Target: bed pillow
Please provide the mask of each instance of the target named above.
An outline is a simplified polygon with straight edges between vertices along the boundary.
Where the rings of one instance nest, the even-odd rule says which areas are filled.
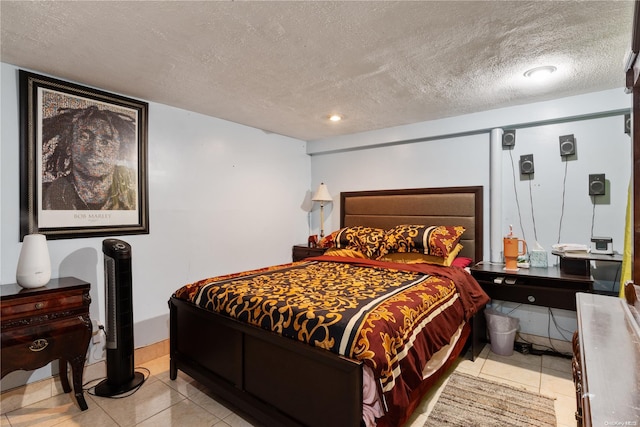
[[[472,258],[464,257],[456,257],[451,264],[451,266],[459,267],[460,268],[464,268],[469,267],[472,263],[473,262]]]
[[[385,235],[385,249],[387,253],[402,252],[415,252],[447,259],[451,253],[456,249],[462,235],[466,229],[461,226],[435,226],[413,225],[399,225],[387,231]]]
[[[324,252],[324,255],[331,256],[336,256],[352,258],[368,258],[364,254],[359,251],[352,249],[340,249],[333,247],[335,248],[330,248]]]
[[[360,226],[346,227],[333,232],[329,235],[324,237],[320,242],[320,246],[326,248],[349,249],[357,251],[363,254],[368,258],[375,259],[379,257],[384,253],[384,246],[386,231],[382,229]]]
[[[334,231],[331,233],[323,237],[318,244],[319,247],[324,248],[332,248],[336,247],[336,237],[338,234],[342,229]]]
[[[455,261],[459,253],[463,247],[461,244],[457,244],[453,251],[451,251],[448,257],[441,257],[415,252],[398,252],[388,253],[379,259],[383,261],[405,263],[425,263],[446,266],[451,266]]]
[[[340,248],[355,249],[362,253],[367,257],[372,259],[376,259],[384,253],[384,246],[386,231],[382,229],[359,226],[342,228],[336,238],[337,242],[335,247]]]

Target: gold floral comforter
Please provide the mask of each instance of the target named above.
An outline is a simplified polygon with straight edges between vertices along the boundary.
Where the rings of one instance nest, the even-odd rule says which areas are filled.
[[[372,368],[389,405],[401,404],[422,379],[422,370],[432,355],[449,341],[462,322],[468,320],[489,299],[474,279],[462,269],[425,264],[404,264],[331,256],[321,256],[304,261],[207,279],[182,287],[174,295],[196,305],[353,359],[360,360]]]

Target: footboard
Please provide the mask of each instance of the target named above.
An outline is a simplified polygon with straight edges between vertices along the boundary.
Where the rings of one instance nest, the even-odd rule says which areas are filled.
[[[170,378],[175,379],[179,369],[210,388],[215,393],[235,406],[269,426],[360,426],[362,418],[362,364],[316,348],[199,308],[188,302],[172,297],[169,302],[170,312]]]

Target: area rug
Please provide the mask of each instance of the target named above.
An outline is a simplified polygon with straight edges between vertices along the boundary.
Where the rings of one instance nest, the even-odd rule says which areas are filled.
[[[556,426],[556,420],[554,406],[554,400],[540,395],[516,388],[464,374],[454,372],[449,379],[426,422],[423,427],[432,427],[445,425],[456,426],[515,426]]]

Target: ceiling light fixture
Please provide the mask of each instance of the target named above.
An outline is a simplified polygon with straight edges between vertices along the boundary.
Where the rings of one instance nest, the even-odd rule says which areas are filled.
[[[329,116],[329,120],[333,122],[338,122],[342,120],[344,118],[341,115],[337,114],[333,114]]]
[[[537,80],[543,79],[549,76],[558,69],[554,66],[542,66],[527,70],[524,74],[525,77],[531,78]]]

